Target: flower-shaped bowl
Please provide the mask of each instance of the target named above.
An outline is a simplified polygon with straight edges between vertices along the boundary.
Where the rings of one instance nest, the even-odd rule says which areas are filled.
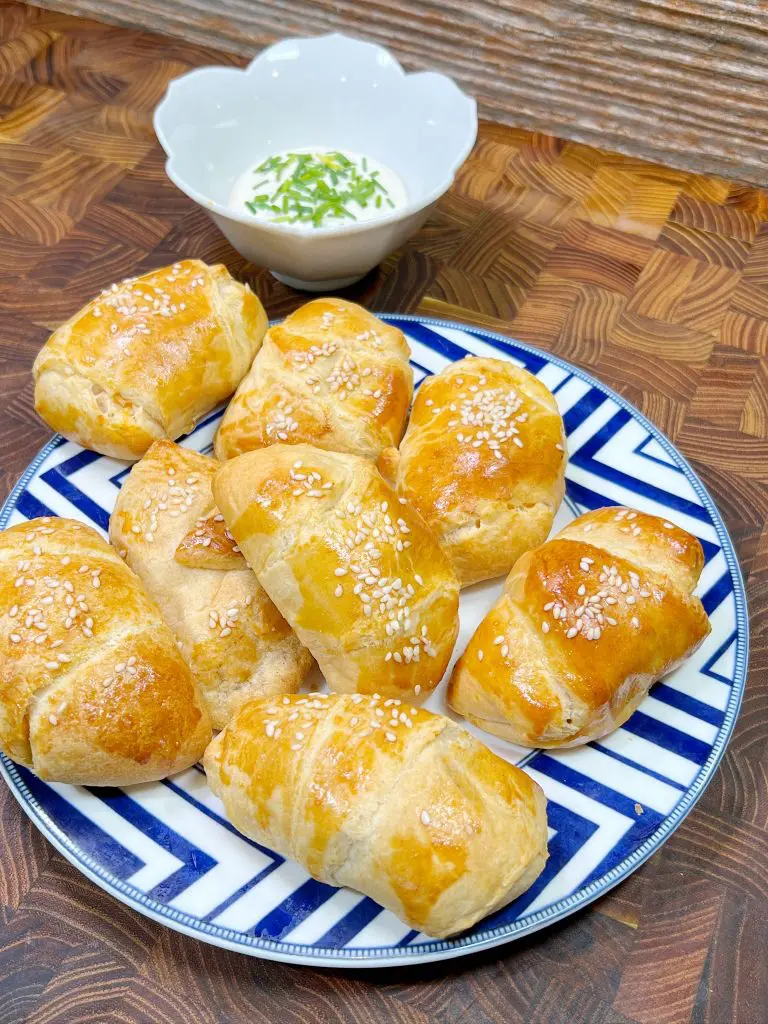
[[[168,157],[166,170],[173,183],[208,212],[233,246],[249,260],[270,268],[275,276],[292,286],[317,291],[342,287],[360,278],[406,240],[425,221],[433,204],[446,192],[473,145],[477,134],[476,104],[446,76],[431,72],[407,74],[385,48],[336,33],[318,37],[287,39],[264,50],[244,69],[206,66],[173,80],[154,114],[155,131]],[[256,219],[247,209],[234,209],[229,198],[236,180],[250,165],[282,151],[306,149],[353,151],[377,160],[399,175],[407,190],[406,202],[370,221],[314,229]]]

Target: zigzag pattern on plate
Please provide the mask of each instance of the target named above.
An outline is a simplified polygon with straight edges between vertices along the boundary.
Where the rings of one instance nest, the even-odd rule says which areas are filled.
[[[508,357],[538,375],[556,395],[568,433],[567,499],[556,526],[593,507],[624,503],[673,519],[700,538],[707,557],[699,591],[712,622],[712,634],[695,656],[658,686],[625,725],[607,738],[571,752],[526,752],[486,737],[491,747],[524,765],[549,796],[550,857],[545,871],[528,893],[460,939],[438,943],[408,928],[365,896],[315,883],[300,867],[243,838],[229,825],[199,770],[193,769],[165,782],[120,792],[45,784],[3,759],[4,775],[29,814],[70,858],[108,890],[147,913],[208,940],[248,951],[330,962],[343,958],[419,958],[463,947],[488,945],[534,929],[588,902],[630,872],[657,848],[690,808],[715,767],[731,729],[743,689],[747,642],[743,587],[729,539],[709,497],[680,456],[650,424],[602,385],[558,360],[487,332],[404,317],[386,317],[409,335],[417,382],[467,353]],[[50,444],[13,493],[3,512],[2,525],[45,514],[79,517],[105,531],[115,495],[128,471],[123,465],[59,439]],[[206,419],[183,443],[202,451],[209,451],[219,412]]]

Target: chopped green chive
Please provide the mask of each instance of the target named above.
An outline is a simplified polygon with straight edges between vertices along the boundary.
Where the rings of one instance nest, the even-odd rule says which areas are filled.
[[[360,160],[360,171],[355,162],[337,150],[324,153],[288,153],[268,158],[255,168],[254,175],[271,175],[276,183],[271,195],[267,192],[256,194],[244,204],[254,214],[266,210],[274,214],[273,222],[311,223],[313,227],[320,227],[329,221],[345,219],[358,220],[348,205],[354,203],[364,210],[372,200],[378,210],[382,208],[382,197],[392,209],[395,205],[386,189],[378,180],[379,171],[368,172],[368,160],[364,157]],[[270,178],[266,178],[254,185],[254,192],[268,186]]]

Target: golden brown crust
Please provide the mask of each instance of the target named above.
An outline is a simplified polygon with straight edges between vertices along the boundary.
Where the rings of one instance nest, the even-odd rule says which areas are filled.
[[[458,630],[458,584],[448,559],[418,514],[397,496],[368,459],[307,446],[276,445],[226,462],[214,480],[214,494],[231,532],[268,594],[316,658],[332,689],[343,692],[379,692],[388,696],[406,696],[420,703],[434,689],[446,669]]]
[[[525,773],[497,757],[463,729],[447,719],[391,699],[358,695],[309,695],[248,703],[209,747],[204,760],[210,786],[222,800],[234,825],[248,836],[303,864],[315,878],[333,885],[347,885],[371,896],[413,927],[440,938],[464,930],[489,913],[501,908],[530,886],[545,865],[547,838],[545,800],[542,791]]]
[[[524,746],[576,746],[605,735],[623,723],[643,700],[653,682],[689,656],[709,633],[710,625],[700,600],[692,594],[703,567],[703,551],[697,539],[669,522],[631,509],[610,507],[582,515],[549,542],[521,557],[508,577],[502,597],[483,620],[456,666],[447,695],[452,708],[487,731]]]
[[[313,661],[274,605],[237,549],[212,498],[211,481],[220,465],[215,460],[168,441],[158,441],[133,468],[119,494],[110,523],[110,537],[161,608],[203,693],[215,728],[223,727],[240,704],[255,696],[279,694],[297,690]]]
[[[223,516],[215,506],[210,513],[197,519],[194,525],[179,542],[174,555],[176,561],[191,568],[215,569],[224,570],[246,568],[247,564],[224,521]]]
[[[124,785],[155,780],[188,767],[200,757],[211,734],[208,716],[192,676],[156,606],[148,599],[135,575],[93,529],[70,520],[46,518],[25,522],[0,534],[0,746],[12,758],[54,781],[93,785]]]
[[[414,505],[436,533],[452,561],[462,586],[507,573],[521,554],[545,541],[564,493],[565,441],[563,424],[553,396],[537,378],[509,361],[469,356],[421,382],[397,463],[387,453],[382,473],[396,473],[398,491]]]
[[[229,406],[216,435],[215,453],[222,460],[278,442],[290,444],[307,442],[321,448],[349,452],[375,457],[382,448],[400,442],[413,392],[413,375],[408,361],[410,353],[401,330],[388,326],[358,305],[341,299],[318,299],[308,303],[267,332],[263,346]]]
[[[86,447],[117,458],[136,460],[160,437],[177,438],[234,391],[248,369],[266,331],[266,313],[248,287],[233,280],[223,265],[208,266],[198,260],[186,260],[112,286],[55,331],[40,351],[34,365],[36,410],[51,428]]]

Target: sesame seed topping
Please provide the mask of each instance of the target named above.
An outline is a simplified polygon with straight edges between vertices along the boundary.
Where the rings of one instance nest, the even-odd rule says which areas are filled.
[[[545,634],[553,628],[553,623],[560,626],[568,640],[580,636],[586,640],[597,641],[607,628],[617,626],[620,620],[615,617],[621,607],[631,608],[639,598],[649,598],[653,595],[650,590],[642,588],[639,574],[635,570],[627,569],[628,581],[624,580],[617,566],[604,564],[598,569],[593,558],[582,556],[579,560],[579,568],[587,574],[587,579],[578,585],[576,592],[579,603],[572,605],[559,594],[554,594],[543,606],[543,612],[551,617],[542,619],[541,629]],[[597,576],[597,588],[592,582]],[[609,607],[614,615],[606,613]]]
[[[431,819],[429,813],[425,810],[423,810],[420,815],[421,821],[425,826],[430,824]]]
[[[484,651],[480,648],[477,652],[477,659],[478,661],[482,661],[484,657]]]

